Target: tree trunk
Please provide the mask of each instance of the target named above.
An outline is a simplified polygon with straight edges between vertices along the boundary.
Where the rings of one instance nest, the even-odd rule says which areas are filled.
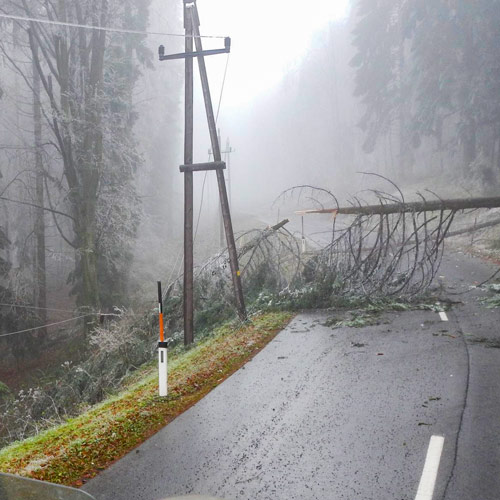
[[[85,118],[84,155],[78,169],[81,173],[81,191],[84,197],[79,200],[80,224],[80,252],[82,276],[82,294],[81,299],[84,305],[98,307],[100,303],[97,267],[96,226],[97,194],[100,176],[103,168],[103,141],[100,99],[100,93],[102,85],[106,34],[102,31],[93,31],[91,45],[92,50],[90,63],[89,82],[85,98],[86,102]],[[100,15],[100,19],[96,24],[106,25],[107,9],[107,0],[102,0]]]
[[[298,211],[295,213],[299,215],[314,214],[332,214],[355,215],[370,215],[377,214],[382,215],[402,213],[450,210],[456,211],[460,210],[484,208],[500,208],[500,197],[486,197],[484,198],[454,199],[446,200],[437,200],[417,202],[399,203],[358,206],[341,207],[334,209],[325,209]]]
[[[462,27],[464,40],[463,57],[463,76],[464,80],[461,96],[463,109],[462,114],[463,126],[464,128],[462,134],[465,177],[470,177],[470,166],[475,161],[477,154],[477,121],[476,123],[477,110],[472,104],[473,87],[471,87],[477,78],[478,70],[477,65],[478,61],[475,44],[473,19],[465,14]]]
[[[66,42],[64,37],[54,36],[53,47],[46,47],[43,51],[44,59],[57,79],[58,91],[52,88],[52,76],[45,77],[37,52],[36,42],[40,40],[44,43],[48,40],[40,37],[35,29],[30,34],[30,43],[37,72],[50,99],[53,113],[52,127],[61,152],[65,178],[69,189],[68,199],[71,205],[74,222],[75,243],[68,242],[77,250],[78,305],[99,307],[100,299],[97,266],[97,253],[96,220],[98,188],[103,166],[102,105],[102,89],[106,33],[101,30],[94,30],[90,36],[90,44],[80,30],[78,41],[83,85],[81,99],[81,103],[75,100],[75,88],[70,67],[72,52],[77,50]],[[106,25],[108,11],[107,0],[100,0],[96,5],[93,22],[96,25]],[[66,3],[62,0],[58,0],[57,18],[63,22],[67,21]],[[47,54],[55,54],[55,65],[50,63],[50,59]],[[73,140],[72,137],[81,137],[81,142]]]
[[[94,225],[88,220],[84,224],[85,228],[80,232],[81,239],[78,251],[80,260],[82,285],[82,289],[79,295],[79,305],[81,305],[98,308],[100,303],[97,273],[97,258],[95,248],[95,232]]]
[[[33,102],[34,124],[35,161],[36,179],[36,202],[39,208],[36,209],[35,235],[36,239],[36,255],[35,262],[36,268],[35,305],[38,309],[38,315],[43,325],[47,322],[46,281],[45,228],[44,211],[44,187],[43,182],[44,176],[42,154],[42,124],[40,94],[40,77],[34,62],[33,65]],[[46,328],[39,330],[38,337],[45,338],[47,334]]]
[[[470,177],[470,167],[476,158],[477,154],[477,146],[476,125],[474,119],[469,119],[462,137],[463,145],[464,167],[465,171],[464,173],[466,177]]]

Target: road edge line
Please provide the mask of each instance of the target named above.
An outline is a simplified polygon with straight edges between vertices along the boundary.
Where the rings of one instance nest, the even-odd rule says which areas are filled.
[[[433,495],[442,452],[444,444],[444,436],[433,435],[431,436],[425,461],[423,470],[415,500],[432,500]]]

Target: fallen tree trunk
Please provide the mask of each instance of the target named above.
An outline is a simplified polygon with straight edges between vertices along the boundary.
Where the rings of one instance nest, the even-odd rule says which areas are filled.
[[[500,197],[487,197],[481,198],[457,199],[424,201],[404,203],[394,203],[360,206],[341,207],[333,209],[317,209],[300,211],[296,212],[297,215],[320,214],[331,214],[335,215],[339,214],[348,215],[383,215],[403,213],[413,213],[448,210],[455,211],[468,209],[491,208],[500,208]]]
[[[242,246],[239,252],[238,256],[239,258],[246,254],[249,251],[256,247],[261,242],[271,236],[275,232],[282,228],[289,223],[289,219],[285,219],[272,226],[269,226],[264,230],[256,237],[246,244]]]
[[[469,234],[478,230],[495,226],[500,224],[500,218],[498,218],[487,222],[483,223],[472,226],[459,230],[454,231],[452,232],[448,232],[445,237],[447,238],[464,234]]]

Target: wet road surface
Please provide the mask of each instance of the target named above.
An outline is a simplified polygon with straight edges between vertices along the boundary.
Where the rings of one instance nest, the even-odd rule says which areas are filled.
[[[500,500],[500,309],[488,309],[478,301],[486,294],[479,290],[470,290],[470,286],[482,282],[491,276],[499,268],[467,257],[460,253],[455,253],[445,259],[440,271],[444,278],[450,299],[462,302],[454,306],[450,315],[454,317],[459,327],[459,332],[466,342],[469,370],[466,401],[455,451],[455,466],[451,475],[445,496],[445,500]]]
[[[379,324],[360,328],[330,328],[329,324],[335,312],[311,312],[300,315],[258,355],[201,401],[83,488],[98,499],[158,500],[170,495],[202,493],[228,499],[284,500],[303,499],[416,499],[431,436],[444,436],[443,452],[439,457],[434,499],[461,500],[491,500],[500,498],[499,438],[500,434],[500,349],[489,347],[485,339],[499,340],[500,310],[488,310],[479,303],[474,293],[449,296],[460,303],[454,306],[445,319],[433,311],[413,311],[383,314]],[[446,258],[440,273],[442,282],[449,292],[458,294],[469,289],[469,285],[488,277],[495,268],[456,254]]]

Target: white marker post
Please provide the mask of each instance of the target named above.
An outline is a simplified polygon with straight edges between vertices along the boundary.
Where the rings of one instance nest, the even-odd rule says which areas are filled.
[[[161,282],[158,280],[158,297],[159,319],[160,339],[158,345],[158,357],[159,379],[159,396],[167,396],[168,390],[167,382],[168,378],[167,355],[167,351],[168,343],[165,341],[164,336],[163,310],[162,295]]]
[[[306,251],[306,241],[304,233],[304,218],[302,215],[301,222],[302,227],[301,238],[301,249],[302,253],[305,253]]]

